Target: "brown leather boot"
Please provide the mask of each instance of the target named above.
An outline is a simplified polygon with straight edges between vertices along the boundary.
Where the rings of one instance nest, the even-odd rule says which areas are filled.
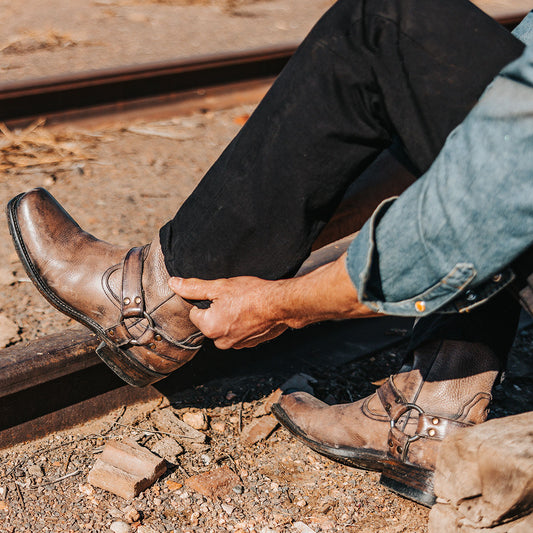
[[[130,249],[118,247],[99,240],[82,230],[79,226],[47,191],[39,188],[20,195],[10,201],[7,208],[10,231],[20,258],[30,278],[46,299],[60,311],[88,327],[103,341],[96,351],[106,364],[125,381],[136,386],[143,386],[162,379],[192,358],[201,346],[203,337],[187,316],[191,306],[173,293],[167,283],[169,278],[158,239],[145,246]]]
[[[495,354],[483,345],[456,341],[440,341],[428,343],[415,352],[412,368],[392,376],[371,396],[350,404],[331,406],[304,392],[296,392],[282,397],[271,409],[280,422],[296,437],[315,451],[335,461],[358,468],[382,472],[381,483],[404,496],[428,506],[434,504],[433,477],[439,445],[444,436],[460,428],[484,422],[487,416],[492,386],[498,373],[499,361]]]

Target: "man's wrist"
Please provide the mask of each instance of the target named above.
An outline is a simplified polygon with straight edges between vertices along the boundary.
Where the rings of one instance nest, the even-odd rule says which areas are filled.
[[[334,262],[324,265],[303,276],[274,282],[268,296],[270,303],[270,312],[275,322],[296,329],[324,320],[336,320],[369,316],[373,316],[377,314],[359,302],[357,292],[346,269],[344,254]]]

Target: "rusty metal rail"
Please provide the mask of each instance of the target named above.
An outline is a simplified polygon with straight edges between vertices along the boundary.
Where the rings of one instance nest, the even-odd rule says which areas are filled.
[[[169,396],[185,389],[206,383],[214,379],[274,375],[288,377],[293,373],[315,369],[323,365],[335,367],[404,340],[403,332],[411,327],[410,319],[388,318],[326,324],[291,333],[255,349],[252,354],[247,350],[232,350],[221,353],[211,345],[207,346],[190,362],[173,375],[163,381],[141,389],[126,385],[103,364],[93,351],[99,342],[89,330],[72,330],[41,338],[26,344],[6,348],[0,351],[0,449],[22,442],[42,437],[52,432],[64,429],[102,415],[122,406]]]
[[[272,81],[294,52],[296,45],[289,44],[281,46],[224,55],[212,55],[161,63],[155,63],[58,76],[48,78],[0,84],[0,121],[12,127],[25,125],[38,118],[46,117],[48,123],[64,122],[113,113],[139,110],[191,100],[205,100],[208,95],[224,92],[242,91],[244,87]]]

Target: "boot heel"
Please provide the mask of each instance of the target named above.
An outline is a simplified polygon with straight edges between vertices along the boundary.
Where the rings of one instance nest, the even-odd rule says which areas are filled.
[[[102,361],[108,365],[120,378],[130,385],[137,387],[143,387],[163,378],[167,376],[156,372],[155,372],[141,365],[137,362],[129,357],[125,351],[110,346],[102,341],[95,351]]]
[[[391,468],[386,466],[383,470],[380,480],[380,484],[402,496],[427,507],[432,507],[436,500],[433,489],[433,482],[434,472],[413,466],[397,463]]]

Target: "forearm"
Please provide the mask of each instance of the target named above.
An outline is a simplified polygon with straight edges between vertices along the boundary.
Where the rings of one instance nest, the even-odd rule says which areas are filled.
[[[346,268],[346,252],[337,260],[322,266],[303,276],[280,281],[272,282],[272,290],[270,294],[270,313],[274,320],[292,328],[300,328],[319,321],[377,316],[377,313],[359,302],[357,291],[351,280]]]
[[[271,281],[253,277],[241,277],[213,280],[171,278],[169,282],[171,289],[183,298],[191,300],[210,300],[210,305],[207,309],[191,308],[189,318],[206,336],[214,340],[216,346],[222,349],[251,347],[277,336],[288,328],[300,328],[319,321],[373,316],[377,314],[359,302],[357,292],[351,281],[345,266],[346,253],[336,260],[320,267],[303,276],[285,280]]]

